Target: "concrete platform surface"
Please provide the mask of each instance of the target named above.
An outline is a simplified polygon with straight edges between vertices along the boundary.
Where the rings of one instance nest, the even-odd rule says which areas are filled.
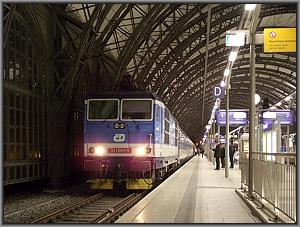
[[[188,162],[150,193],[115,222],[118,223],[261,223],[258,219],[252,215],[250,210],[238,195],[236,194],[235,189],[240,187],[241,175],[237,165],[234,169],[229,169],[229,178],[225,178],[225,169],[218,170],[214,170],[212,163],[208,161],[206,157],[195,156]]]

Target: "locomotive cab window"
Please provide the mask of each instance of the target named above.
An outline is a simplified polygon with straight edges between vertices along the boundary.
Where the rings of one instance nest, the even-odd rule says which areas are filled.
[[[118,118],[118,105],[119,101],[117,99],[111,100],[113,99],[107,100],[103,100],[105,99],[99,100],[101,99],[97,100],[89,100],[88,105],[88,120],[117,120]]]
[[[151,120],[152,118],[152,100],[150,99],[136,100],[138,99],[123,99],[122,102],[121,119],[124,120]]]

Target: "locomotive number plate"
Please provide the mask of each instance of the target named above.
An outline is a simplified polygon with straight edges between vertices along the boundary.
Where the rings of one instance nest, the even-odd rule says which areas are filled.
[[[108,153],[131,153],[131,148],[108,148]]]

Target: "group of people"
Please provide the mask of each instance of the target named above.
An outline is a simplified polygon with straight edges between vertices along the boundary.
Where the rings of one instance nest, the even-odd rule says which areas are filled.
[[[216,166],[215,170],[219,170],[220,168],[220,159],[221,161],[221,168],[225,168],[225,144],[223,143],[218,143],[214,149],[213,148],[214,153],[214,157],[216,160]],[[235,147],[233,146],[233,142],[231,141],[229,145],[229,150],[230,164],[230,168],[234,168],[234,161]]]
[[[204,152],[204,148],[202,147],[197,147],[194,149],[195,155],[201,156],[199,155],[201,154],[203,158]]]

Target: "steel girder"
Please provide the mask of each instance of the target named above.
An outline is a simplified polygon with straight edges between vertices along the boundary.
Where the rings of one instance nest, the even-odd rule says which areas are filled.
[[[272,65],[270,66],[275,66],[281,68],[285,68],[291,70],[293,73],[295,70],[295,64],[291,64],[291,62],[287,61],[283,61],[279,62],[274,59],[275,58],[269,57],[257,57],[257,65],[259,65],[264,64],[265,66]],[[191,82],[196,80],[196,78],[194,78],[186,72],[187,73],[183,75],[187,78],[180,79],[180,81],[186,81],[185,86],[180,86],[180,88],[176,93],[176,94],[173,94],[174,100],[177,100],[181,97],[175,95],[182,95],[187,87],[191,87],[190,90],[193,91],[196,89],[193,87],[198,87],[197,83],[192,87],[189,85]],[[247,58],[239,58],[236,62],[234,67],[232,71],[232,75],[239,74],[238,71],[240,70],[239,67],[247,66],[249,63],[249,59]],[[290,83],[295,86],[295,79],[293,75],[282,72],[278,77],[282,80],[286,80]],[[214,70],[214,74],[220,75],[218,81],[220,81],[222,77],[223,66],[219,67],[220,71],[221,72],[215,71]],[[265,75],[271,74],[268,72],[271,72],[276,75],[279,74],[275,71],[271,69],[266,69]],[[249,51],[244,48],[240,53],[242,57],[244,53],[249,53],[247,52]],[[208,72],[214,68],[212,67],[215,67],[216,62],[212,62],[212,66],[209,66],[212,68],[209,68]],[[228,57],[227,53],[223,54],[225,55],[221,54],[218,56]],[[247,74],[247,69],[242,69],[246,71],[241,71],[240,75],[241,74],[246,72]],[[218,62],[225,62],[220,59],[217,59]],[[264,73],[264,71],[260,71],[260,73]],[[287,88],[283,90],[288,90],[288,88]],[[176,101],[177,105],[179,103]],[[170,106],[172,109],[172,104]],[[259,83],[259,79],[258,77],[258,81]]]
[[[10,8],[9,6],[8,12],[5,14],[4,19],[5,23],[4,28],[4,42],[3,46],[5,49],[7,41],[10,28],[13,17],[15,13],[16,5],[14,4],[12,4]]]
[[[204,55],[207,6],[203,4],[182,4],[178,5],[156,4],[148,5],[126,4],[112,5],[106,14],[110,19],[101,29],[94,43],[95,48],[103,58],[103,62],[107,61],[107,57],[112,57],[109,52],[114,52],[113,58],[119,60],[111,61],[111,67],[115,64],[116,71],[114,71],[113,84],[117,83],[122,75],[127,71],[133,73],[137,81],[142,82],[146,88],[150,86],[153,91],[157,92],[173,111],[180,112],[184,107],[183,102],[189,103],[190,99],[193,95],[202,94],[203,80],[199,75],[203,74]],[[212,8],[211,37],[208,66],[207,91],[220,82],[222,77],[222,72],[225,68],[228,49],[224,47],[225,31],[236,27],[241,15],[242,5],[220,4]],[[294,87],[295,82],[294,65],[293,59],[280,59],[278,64],[277,56],[273,57],[259,56],[262,51],[258,50],[257,64],[270,65],[271,69],[267,66],[259,72],[266,76],[269,72],[274,74],[276,69],[281,73],[275,73]],[[295,7],[288,4],[267,4],[262,7],[260,18],[287,13],[296,13]],[[246,66],[248,48],[241,48],[240,53],[244,53],[243,59],[236,61],[233,71],[240,70]],[[179,98],[185,101],[178,104],[171,101]],[[257,81],[262,84],[266,82],[263,78],[260,82],[260,74]],[[289,88],[285,88],[281,94],[289,93]],[[271,86],[277,86],[280,82],[276,80]],[[204,100],[210,99],[209,91]],[[174,83],[174,88],[169,88],[168,85]],[[237,83],[241,79],[245,77],[237,77]],[[209,110],[205,118],[209,118]],[[187,95],[183,99],[181,94]],[[280,86],[281,90],[285,86]]]
[[[262,4],[261,12],[260,14],[260,18],[275,15],[277,15],[291,13],[295,13],[297,12],[296,3],[287,3],[285,4]]]
[[[221,52],[210,58],[212,59],[208,67],[208,73],[214,74],[218,74],[219,76],[218,80],[220,81],[222,77],[222,71],[224,70],[225,64],[229,54],[228,49],[224,49],[224,52]],[[286,60],[278,61],[272,57],[263,57],[257,56],[257,64],[264,64],[265,66],[270,65],[278,67],[284,69],[288,69],[295,73],[295,64],[291,61]],[[185,74],[182,74],[182,71],[177,71],[177,75],[181,75],[179,76],[178,81],[185,81],[185,84],[181,86],[177,93],[179,96],[193,81],[197,81],[196,75],[197,65],[192,66],[194,67],[186,67],[189,69],[185,71]],[[243,65],[249,63],[249,58],[244,57],[245,54],[249,53],[249,48],[243,48],[240,52],[240,56],[243,56],[243,58],[239,57],[235,64],[233,71],[238,70],[237,68]],[[284,74],[290,82],[295,82],[295,77],[292,75]],[[176,101],[179,97],[174,94],[174,98]],[[204,64],[203,61],[201,66],[200,64],[200,68],[203,68]],[[218,65],[217,68],[221,71],[216,71],[216,65]],[[166,97],[163,93],[160,97]],[[164,93],[168,93],[168,90],[164,91]],[[181,80],[181,76],[185,77]],[[168,89],[166,86],[163,88]],[[258,51],[261,48],[257,48]],[[199,59],[195,58],[195,61]],[[244,62],[244,64],[239,63]],[[203,69],[199,72],[203,71]]]
[[[148,79],[144,81],[147,84],[151,82],[156,75],[160,77],[156,80],[157,84],[161,84],[162,80],[167,74],[172,75],[172,71],[171,67],[181,53],[187,48],[189,44],[194,42],[200,38],[200,43],[191,50],[191,55],[192,54],[200,49],[205,46],[206,23],[204,23],[202,28],[192,34],[179,44],[174,50],[173,54],[168,55],[157,65],[156,70],[152,71],[147,77]],[[218,32],[212,33],[214,31],[213,27],[223,23],[228,23],[223,26],[229,29],[236,26],[237,21],[233,21],[240,15],[240,12],[236,12],[231,14],[227,14],[223,17],[224,21],[220,19],[211,22],[211,40],[218,36]],[[202,14],[198,17],[197,17],[185,26],[181,24],[175,24],[177,28],[176,33],[180,34],[196,24],[198,24],[205,21],[207,14]],[[143,70],[138,78],[143,81],[144,75],[143,71],[145,72],[148,70],[146,69],[151,67],[153,63],[151,61]],[[225,9],[219,9],[212,8],[212,15],[216,13],[220,13],[229,10],[227,6]],[[161,49],[164,49],[166,45],[167,45],[175,39],[171,35],[171,38],[162,43]],[[155,58],[161,53],[161,50],[157,49],[154,56],[151,56]],[[163,68],[162,74],[157,74],[157,68]],[[156,91],[157,87],[156,85],[153,90]],[[181,60],[184,62],[184,58]]]
[[[196,24],[198,24],[205,19],[206,14],[201,14],[193,20],[191,21],[189,20],[197,14],[198,14],[201,9],[196,6],[187,14],[179,19],[172,27],[172,31],[167,34],[165,38],[155,51],[153,55],[150,57],[153,59],[158,59],[160,54],[175,40],[176,40],[176,37],[180,35],[187,30]],[[143,81],[147,83],[151,82],[144,79],[147,78],[152,78],[151,75],[155,75],[156,71],[163,66],[164,66],[167,61],[171,58],[173,54],[177,54],[183,50],[181,48],[181,50],[177,52],[177,51],[173,50],[170,54],[165,56],[164,60],[158,63],[156,69],[149,74],[148,73],[154,62],[150,61],[146,65],[138,76],[137,78],[139,81]],[[194,41],[196,39],[195,34],[194,32],[193,34],[193,38],[189,38]]]
[[[166,87],[166,84],[164,83],[168,83],[167,84],[173,80],[177,74],[176,71],[173,73],[174,69],[171,69],[173,62],[169,61],[167,65],[165,65],[164,70],[159,76],[160,76],[158,80],[157,81],[156,86],[152,87],[155,92],[158,88],[158,84],[164,84],[164,87],[163,87],[158,90],[158,94],[160,95],[162,90],[163,92]],[[185,48],[188,43],[192,42],[199,37],[200,37],[206,34],[205,28],[202,29],[204,30],[200,30],[189,37],[176,48],[175,51],[176,55],[172,59],[176,59],[179,53]],[[228,23],[217,32],[210,35],[211,39],[213,39],[217,37],[220,33],[230,29],[236,26],[237,21],[231,20],[230,16],[236,19],[236,17],[233,17],[239,15],[238,13],[235,15],[230,15],[228,19],[226,18],[227,21],[229,18],[229,25]],[[191,50],[189,54],[191,55],[195,53],[197,51],[205,46],[205,39],[203,39],[195,48]],[[217,26],[221,23],[218,21],[213,21],[215,22],[211,22],[211,27],[216,26]],[[187,58],[182,58],[183,66],[184,68],[184,63]],[[204,59],[205,53],[205,52],[204,52],[200,55],[202,55]],[[167,76],[167,78],[166,82],[162,80],[166,78]],[[178,51],[176,51],[177,49],[178,47]]]
[[[289,74],[278,74],[278,72],[274,70],[270,69],[261,68],[257,67],[256,72],[257,70],[257,84],[269,84],[270,89],[266,96],[267,97],[271,96],[275,88],[285,92],[277,98],[282,98],[286,95],[292,93],[292,88],[289,88],[285,85],[279,82],[267,80],[261,77],[260,75],[269,75],[271,80],[273,78],[277,79],[281,77],[281,81],[290,76]],[[174,112],[180,111],[181,108],[185,108],[187,106],[185,105],[192,106],[197,102],[202,101],[201,95],[201,91],[196,92],[198,91],[192,87],[190,92],[184,93],[184,98],[182,100],[180,97],[176,98],[176,107],[172,109],[172,104],[170,105],[172,110],[176,111]],[[232,74],[232,90],[235,89],[239,90],[239,87],[233,86],[239,82],[248,82],[248,78],[243,76],[243,78],[235,76],[240,75],[249,75],[249,68],[244,68],[239,70],[233,70],[231,76]],[[220,80],[214,80],[214,82],[207,85],[211,87],[218,86]],[[206,99],[209,99],[210,96],[212,96],[212,90],[208,90]],[[232,102],[235,103],[234,99],[236,98],[232,97]],[[195,96],[200,99],[191,98]],[[247,106],[243,107],[247,109]],[[198,85],[193,85],[196,86]],[[244,85],[247,86],[249,85]]]
[[[49,153],[51,153],[48,158],[50,176],[53,183],[59,183],[61,177],[67,175],[63,172],[66,168],[65,163],[60,162],[57,160],[64,160],[64,157],[68,156],[67,148],[68,135],[67,127],[69,123],[69,108],[72,95],[79,76],[83,68],[85,54],[88,54],[90,41],[95,36],[92,27],[100,11],[100,7],[96,6],[89,21],[84,24],[83,29],[80,34],[74,56],[71,55],[72,64],[67,65],[67,69],[61,68],[66,66],[53,63],[53,67],[55,67],[58,72],[61,79],[60,83],[54,87],[49,99],[49,120],[49,144],[52,145]],[[60,88],[64,88],[62,93],[58,93],[58,92]]]

